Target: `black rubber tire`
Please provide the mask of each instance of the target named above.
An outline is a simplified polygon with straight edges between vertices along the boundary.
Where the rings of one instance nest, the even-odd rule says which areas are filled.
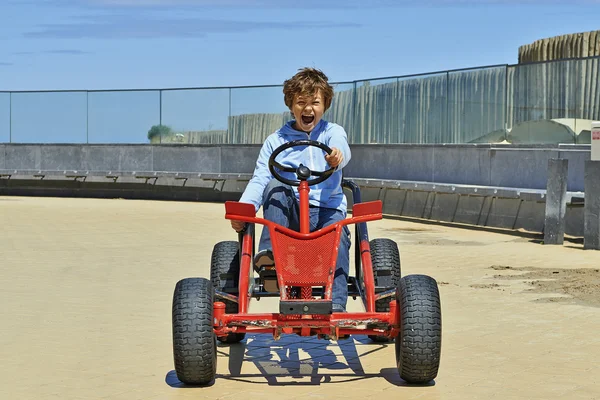
[[[215,379],[217,362],[217,352],[216,337],[213,327],[213,287],[210,281],[204,278],[187,278],[178,282],[174,290],[172,312],[173,348],[175,369],[178,379],[185,384],[194,385],[207,385]]]
[[[401,276],[401,266],[399,250],[396,242],[392,240],[384,238],[379,238],[369,241],[374,277],[374,282],[376,286],[386,286],[390,288],[396,288],[400,282]],[[376,301],[375,308],[377,312],[389,312],[389,303],[395,298],[389,297]],[[382,343],[393,341],[385,336],[368,335],[371,340]]]
[[[210,274],[213,287],[217,290],[237,295],[239,292],[239,272],[240,268],[239,243],[235,241],[224,241],[218,243],[214,246],[211,258],[211,270]],[[231,333],[226,336],[217,338],[220,342],[229,344],[241,342],[245,337],[245,333]],[[232,314],[238,313],[239,308],[237,303],[219,298],[218,301],[224,302],[226,306],[225,313]],[[230,289],[235,289],[234,293]]]
[[[437,283],[433,278],[425,275],[409,275],[402,278],[398,287],[397,298],[400,315],[400,331],[395,343],[395,349],[397,368],[401,378],[410,384],[423,384],[432,381],[437,375],[440,363],[442,332],[441,303]]]

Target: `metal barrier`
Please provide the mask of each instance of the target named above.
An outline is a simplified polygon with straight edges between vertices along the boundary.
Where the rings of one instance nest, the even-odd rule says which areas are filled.
[[[510,229],[521,229],[538,233],[544,232],[545,218],[546,190],[536,189],[447,184],[426,182],[372,179],[345,177],[361,187],[363,201],[379,199],[384,202],[384,215],[423,219],[470,225]],[[0,170],[0,195],[25,195],[79,197],[171,199],[185,201],[221,201],[225,199],[237,200],[253,174],[140,171],[37,170]],[[566,233],[573,236],[583,236],[583,216],[584,194],[580,192],[566,192],[567,211],[565,217]],[[352,210],[352,197],[348,193],[348,207]]]

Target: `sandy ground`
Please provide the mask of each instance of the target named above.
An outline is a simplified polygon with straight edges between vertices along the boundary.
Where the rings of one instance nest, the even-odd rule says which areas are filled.
[[[359,335],[340,343],[289,336],[275,343],[268,335],[250,335],[242,344],[219,347],[218,376],[214,385],[206,388],[187,388],[178,381],[173,370],[171,331],[171,301],[176,281],[189,276],[208,276],[211,250],[216,241],[236,239],[220,204],[110,200],[0,197],[0,294],[2,330],[0,337],[0,399],[168,399],[191,398],[223,399],[281,395],[286,398],[364,399],[369,398],[436,399],[600,399],[600,271],[600,252],[584,250],[580,243],[568,242],[561,246],[540,245],[539,238],[409,221],[387,219],[369,224],[370,238],[385,237],[395,240],[400,247],[403,275],[421,273],[436,278],[441,292],[443,329],[442,361],[438,377],[430,386],[410,386],[400,379],[395,368],[394,345],[373,343]],[[277,304],[273,298],[251,304],[251,311],[275,311]],[[359,302],[350,300],[349,310],[363,310]]]

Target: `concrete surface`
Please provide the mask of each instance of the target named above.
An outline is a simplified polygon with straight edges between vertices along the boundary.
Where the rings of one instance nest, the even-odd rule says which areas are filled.
[[[404,180],[443,183],[545,189],[547,178],[547,161],[551,158],[569,158],[568,191],[583,191],[584,162],[590,158],[590,145],[530,145],[526,146],[478,144],[454,145],[389,145],[352,145],[352,160],[344,171],[345,176],[360,178]],[[0,144],[0,169],[41,170],[64,169],[106,171],[152,171],[222,173],[252,173],[261,145],[84,145],[62,144]]]
[[[585,182],[588,193],[584,208],[584,236],[585,248],[600,250],[600,161],[586,161],[585,174]]]
[[[548,174],[547,193],[545,207],[544,244],[558,244],[562,245],[564,243],[565,225],[565,217],[567,205],[567,189],[568,161],[564,159],[550,159],[548,163]]]
[[[407,386],[398,376],[394,363],[394,346],[373,343],[361,336],[337,343],[289,336],[275,343],[266,335],[249,336],[243,344],[219,347],[217,381],[208,388],[186,388],[175,378],[171,345],[171,305],[174,286],[181,277],[207,276],[212,245],[221,240],[236,240],[220,204],[114,200],[0,197],[0,241],[2,288],[0,292],[2,331],[0,338],[0,399],[225,399],[302,398],[353,399],[600,399],[600,342],[599,253],[582,250],[582,244],[569,242],[562,246],[542,246],[536,238],[393,220],[370,222],[370,238],[389,237],[400,245],[403,274],[424,273],[437,279],[442,301],[443,340],[440,373],[430,386]],[[252,302],[251,311],[272,311],[277,305],[270,298]],[[350,301],[349,310],[360,310],[360,302]]]
[[[541,151],[537,150],[525,149],[512,151],[508,149],[491,150],[491,163],[490,186],[512,187],[523,188],[546,189],[547,177],[548,160],[552,158],[560,158],[558,149]]]

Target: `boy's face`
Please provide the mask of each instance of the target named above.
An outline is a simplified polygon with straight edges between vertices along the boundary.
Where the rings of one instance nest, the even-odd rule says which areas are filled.
[[[324,111],[324,101],[320,90],[317,90],[314,96],[298,95],[295,96],[292,106],[291,111],[296,120],[295,129],[309,133],[313,130],[322,118]]]

